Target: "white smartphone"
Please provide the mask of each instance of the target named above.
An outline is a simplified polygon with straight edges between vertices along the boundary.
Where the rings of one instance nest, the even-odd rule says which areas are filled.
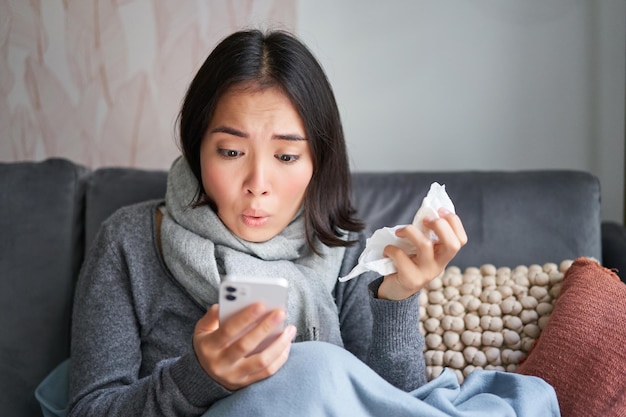
[[[283,309],[286,313],[287,307],[288,283],[286,279],[278,277],[253,277],[229,276],[224,278],[220,285],[219,296],[219,321],[221,323],[228,319],[234,314],[244,308],[254,303],[260,302],[264,304],[268,313],[273,310],[278,309]],[[284,325],[278,327],[262,342],[254,350],[251,354],[261,351],[275,340],[284,328]],[[262,317],[242,332],[245,333],[264,317]]]

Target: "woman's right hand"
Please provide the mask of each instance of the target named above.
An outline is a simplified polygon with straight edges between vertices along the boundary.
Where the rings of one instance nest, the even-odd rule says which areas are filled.
[[[292,340],[295,335],[296,329],[291,325],[286,327],[277,339],[260,352],[251,354],[263,339],[284,322],[286,313],[282,310],[275,310],[267,313],[263,304],[253,304],[234,315],[220,325],[218,317],[218,305],[214,304],[196,324],[193,337],[193,348],[201,366],[208,375],[227,389],[233,391],[244,387],[273,375],[283,366],[288,357]],[[246,333],[240,334],[260,317],[264,318]]]

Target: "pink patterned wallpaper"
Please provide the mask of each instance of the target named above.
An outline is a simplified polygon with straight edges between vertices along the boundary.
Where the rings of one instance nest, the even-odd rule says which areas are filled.
[[[295,31],[296,0],[0,0],[0,161],[41,160],[50,157],[64,157],[93,168],[101,166],[126,166],[167,169],[178,152],[175,120],[186,88],[196,70],[216,43],[224,36],[242,27],[279,28]]]

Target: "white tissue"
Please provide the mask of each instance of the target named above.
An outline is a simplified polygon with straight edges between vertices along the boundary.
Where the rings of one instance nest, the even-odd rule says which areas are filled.
[[[399,225],[392,227],[384,227],[375,231],[371,237],[366,240],[366,247],[360,256],[357,264],[348,275],[339,278],[339,281],[343,282],[351,279],[369,270],[375,271],[384,276],[390,274],[395,273],[397,270],[394,263],[390,259],[383,256],[383,250],[388,245],[393,245],[398,247],[410,256],[416,254],[416,247],[409,239],[396,237],[395,232],[398,228],[405,227],[405,225]],[[434,241],[438,240],[437,235],[422,224],[425,217],[439,218],[438,209],[444,208],[451,212],[455,212],[454,205],[445,190],[445,185],[434,182],[415,215],[412,224],[426,234]]]

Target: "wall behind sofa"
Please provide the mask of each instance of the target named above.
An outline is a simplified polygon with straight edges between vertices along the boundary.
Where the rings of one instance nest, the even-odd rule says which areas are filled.
[[[91,167],[124,166],[167,169],[177,154],[175,120],[186,89],[196,71],[219,40],[236,29],[247,26],[282,25],[290,29],[294,28],[296,8],[292,0],[166,0],[0,0],[0,160],[38,160],[55,156],[62,156]]]
[[[624,217],[624,143],[626,51],[626,2],[621,0],[406,0],[389,2],[369,0],[317,0],[298,2],[298,28],[301,35],[319,56],[335,88],[351,152],[353,168],[358,170],[521,169],[563,168],[591,171],[600,178],[603,194],[603,218],[622,222]]]
[[[354,170],[394,170],[523,169],[564,168],[588,170],[599,176],[603,189],[603,218],[622,221],[624,192],[624,90],[626,35],[626,3],[622,0],[397,0],[389,3],[378,0],[191,0],[182,2],[147,0],[90,1],[79,0],[0,1],[0,160],[42,159],[49,156],[64,156],[92,167],[111,165],[167,168],[176,152],[174,120],[185,88],[196,69],[217,40],[234,29],[245,25],[280,26],[297,31],[320,59],[333,83],[343,118]]]

